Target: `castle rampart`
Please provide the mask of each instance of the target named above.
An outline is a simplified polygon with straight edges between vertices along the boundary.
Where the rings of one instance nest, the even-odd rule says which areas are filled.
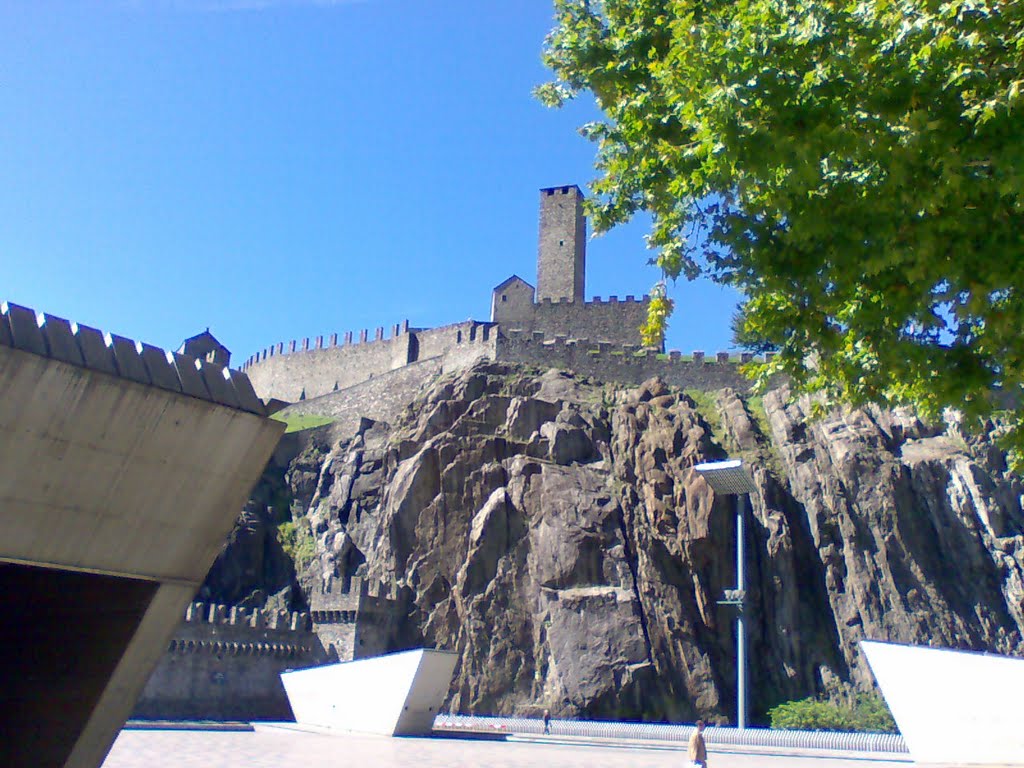
[[[660,355],[660,348],[641,353],[641,327],[645,324],[650,304],[649,296],[583,300],[586,232],[582,192],[573,185],[541,189],[537,289],[515,274],[493,288],[491,323],[467,321],[433,329],[409,328],[408,322],[392,327],[389,339],[383,328],[359,333],[359,343],[353,343],[353,333],[347,333],[339,346],[337,335],[278,344],[251,357],[243,367],[259,397],[274,398],[292,403],[292,413],[316,413],[354,421],[358,415],[389,422],[397,415],[387,401],[411,395],[433,375],[465,368],[485,357],[546,367],[566,367],[607,382],[638,383],[655,374],[680,387],[748,389],[749,384],[732,363],[710,362],[700,352],[684,360],[680,354]],[[367,382],[382,377],[398,389],[391,392],[382,382],[366,387]],[[394,373],[415,364],[405,377]],[[418,365],[433,360],[435,366]]]
[[[404,601],[395,585],[371,584],[355,576],[350,581],[334,578],[325,578],[313,591],[310,597],[311,611],[317,634],[330,658],[350,660],[379,655],[388,651],[389,628],[395,618],[404,614]]]
[[[467,321],[462,323],[416,332],[416,341],[418,348],[417,360],[440,359],[442,363],[442,372],[468,367],[483,357],[493,358],[497,334],[497,329],[493,324],[474,321]]]
[[[328,338],[326,346],[311,346],[308,339],[277,344],[250,358],[243,367],[258,395],[263,399],[276,398],[290,402],[312,398],[355,385],[383,372],[402,367],[415,359],[411,349],[412,336],[406,323],[391,328],[391,338],[384,338],[383,328],[377,329],[375,341],[368,341],[369,332],[365,330],[360,333],[360,343],[352,343],[352,333],[345,333],[341,344],[332,345],[337,339],[335,334]]]
[[[738,369],[739,364],[754,359],[750,354],[733,357],[726,353],[717,353],[712,360],[702,352],[695,352],[690,356],[684,356],[678,351],[662,354],[634,345],[616,345],[606,342],[594,342],[588,339],[546,338],[539,332],[529,333],[513,330],[499,334],[496,359],[547,368],[563,368],[598,380],[628,384],[638,384],[654,376],[660,376],[667,384],[683,389],[713,390],[728,387],[741,391],[748,391],[752,383]]]
[[[264,399],[275,398],[294,403],[318,398],[353,387],[416,362],[432,359],[440,361],[441,370],[467,366],[484,356],[493,358],[496,332],[492,324],[468,321],[432,329],[410,329],[407,322],[391,327],[391,338],[384,338],[383,328],[377,329],[375,341],[367,341],[369,332],[360,333],[361,343],[353,344],[351,332],[345,335],[340,345],[334,345],[336,334],[326,339],[326,347],[310,346],[309,339],[288,344],[280,343],[250,358],[243,367],[257,394]]]
[[[622,300],[613,295],[606,300],[596,297],[591,301],[587,302],[541,300],[540,302],[514,308],[515,318],[503,319],[499,311],[498,318],[503,331],[521,331],[527,334],[542,332],[548,340],[560,335],[569,338],[584,338],[603,341],[618,345],[640,343],[640,328],[646,320],[649,303],[649,295],[637,299],[633,296],[627,296]]]
[[[428,382],[434,380],[442,371],[442,357],[418,361],[401,368],[383,373],[346,389],[294,403],[281,412],[285,416],[311,414],[330,418],[341,431],[355,434],[362,417],[391,424]]]
[[[135,708],[134,717],[146,719],[286,720],[292,717],[279,674],[286,669],[312,666],[326,661],[324,649],[312,628],[309,613],[251,611],[193,602],[169,643],[167,650],[148,682]]]
[[[388,652],[389,631],[396,616],[404,614],[405,599],[395,586],[375,585],[354,577],[349,583],[328,578],[310,595],[310,613],[252,610],[196,602],[190,605],[135,707],[134,717],[144,719],[195,720],[290,720],[292,715],[279,673],[339,660],[345,661]]]

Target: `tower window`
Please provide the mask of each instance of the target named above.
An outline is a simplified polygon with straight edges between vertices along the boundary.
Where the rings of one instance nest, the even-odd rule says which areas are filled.
[[[559,246],[563,246],[564,245],[564,241],[563,240],[559,240]]]
[[[507,295],[502,294],[501,300],[502,302],[506,302],[507,300]]]

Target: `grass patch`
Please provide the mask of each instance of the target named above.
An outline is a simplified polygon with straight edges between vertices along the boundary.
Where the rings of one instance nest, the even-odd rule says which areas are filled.
[[[725,433],[721,417],[714,394],[703,390],[693,389],[685,389],[684,394],[694,401],[700,414],[711,428],[713,441],[720,446],[725,446]]]
[[[315,541],[310,531],[308,522],[303,517],[298,520],[290,520],[277,525],[277,539],[285,552],[293,561],[296,572],[300,572],[312,561],[316,554]]]
[[[281,421],[287,424],[286,433],[296,432],[321,426],[331,423],[336,419],[331,417],[313,414],[287,414],[281,412],[271,415],[271,418]]]
[[[747,398],[746,403],[748,411],[763,435],[770,440],[772,432],[767,415],[762,396],[757,395]]]

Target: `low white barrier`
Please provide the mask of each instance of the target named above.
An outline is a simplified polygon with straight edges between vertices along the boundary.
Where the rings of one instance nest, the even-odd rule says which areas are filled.
[[[817,749],[883,753],[906,753],[907,749],[902,736],[895,734],[784,730],[757,728],[740,729],[710,725],[705,732],[708,744],[805,749]],[[598,738],[680,742],[681,748],[685,746],[693,729],[693,725],[570,720],[552,720],[550,724],[551,735]],[[543,734],[543,721],[533,718],[441,714],[434,721],[434,731],[469,730],[514,734]]]

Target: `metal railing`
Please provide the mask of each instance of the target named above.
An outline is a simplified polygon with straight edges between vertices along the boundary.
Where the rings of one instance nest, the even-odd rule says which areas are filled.
[[[724,745],[885,753],[892,754],[908,753],[902,736],[897,734],[822,731],[781,730],[749,727],[742,730],[730,727],[708,726],[705,732],[709,746]],[[687,742],[695,726],[677,724],[566,720],[551,719],[550,735],[557,736],[648,741],[679,742],[681,749]],[[535,718],[440,714],[434,721],[434,731],[481,731],[514,735],[541,735],[545,731],[542,720]]]

